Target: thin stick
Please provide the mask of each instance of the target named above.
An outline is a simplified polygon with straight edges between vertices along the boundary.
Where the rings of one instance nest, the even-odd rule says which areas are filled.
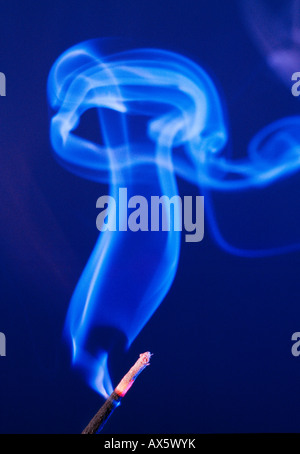
[[[121,400],[125,395],[131,387],[138,375],[150,364],[151,352],[146,352],[140,355],[139,358],[133,366],[123,378],[112,393],[108,398],[100,409],[82,432],[82,434],[95,434],[100,432],[108,419],[115,409],[120,403]]]

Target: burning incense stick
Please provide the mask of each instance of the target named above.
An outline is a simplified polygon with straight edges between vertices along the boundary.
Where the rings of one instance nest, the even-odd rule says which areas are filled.
[[[132,385],[139,374],[150,364],[151,352],[146,352],[140,355],[139,358],[136,362],[128,372],[122,379],[115,389],[102,406],[83,431],[82,434],[95,434],[101,431],[104,425],[108,419]]]

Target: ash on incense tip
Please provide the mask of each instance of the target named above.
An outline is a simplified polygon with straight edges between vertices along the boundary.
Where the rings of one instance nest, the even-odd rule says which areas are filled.
[[[115,409],[120,403],[121,400],[125,395],[131,387],[138,376],[150,363],[150,359],[152,355],[149,351],[144,353],[140,354],[138,359],[128,372],[122,379],[113,392],[108,398],[103,405],[90,422],[82,432],[82,434],[95,434],[100,432],[108,419]]]

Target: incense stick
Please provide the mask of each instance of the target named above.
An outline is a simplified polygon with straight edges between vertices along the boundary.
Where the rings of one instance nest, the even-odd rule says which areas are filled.
[[[121,400],[125,395],[131,387],[138,375],[150,364],[151,352],[146,352],[141,354],[136,362],[122,379],[110,396],[108,398],[100,409],[82,432],[82,434],[95,434],[100,432],[108,419],[115,409],[120,403]]]

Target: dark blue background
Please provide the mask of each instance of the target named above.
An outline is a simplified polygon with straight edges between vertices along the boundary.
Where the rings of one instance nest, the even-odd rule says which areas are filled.
[[[236,2],[193,0],[146,0],[22,1],[11,0],[0,5],[0,70],[7,76],[7,97],[0,99],[0,170],[1,212],[0,216],[1,280],[0,329],[7,336],[7,358],[0,358],[0,433],[79,433],[103,401],[70,365],[70,354],[62,339],[62,329],[70,297],[97,237],[95,201],[106,189],[72,175],[60,167],[53,158],[49,142],[46,85],[48,73],[55,59],[70,46],[91,38],[114,36],[130,38],[134,47],[150,46],[171,50],[188,56],[208,70],[220,89],[226,106],[233,148],[244,152],[251,137],[266,124],[284,116],[298,113],[298,102],[270,70],[249,37]],[[114,382],[118,381],[140,352],[149,349],[155,353],[152,364],[135,385],[105,428],[104,433],[299,432],[300,414],[300,359],[291,355],[291,334],[300,330],[299,309],[299,252],[264,259],[250,259],[231,256],[216,245],[206,224],[205,240],[197,244],[183,242],[178,272],[172,288],[160,307],[126,354],[114,359],[112,366]],[[295,214],[298,209],[298,179],[293,178],[285,202]],[[196,188],[180,182],[181,193],[197,194]],[[242,235],[234,223],[231,232],[232,238]],[[268,202],[278,208],[278,200],[273,196]],[[290,233],[281,230],[282,239]]]

